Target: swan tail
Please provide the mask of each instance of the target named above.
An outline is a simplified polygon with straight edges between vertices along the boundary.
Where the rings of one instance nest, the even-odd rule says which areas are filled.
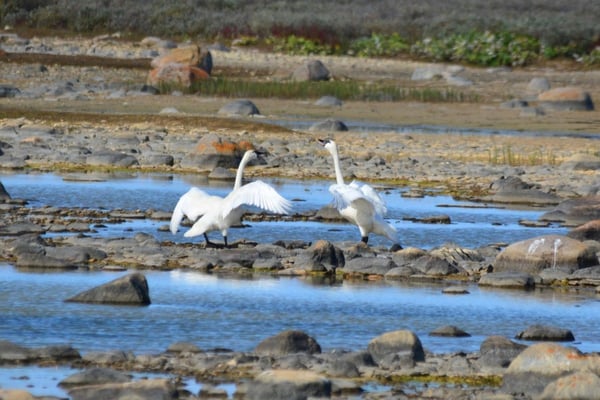
[[[172,234],[176,234],[179,228],[181,222],[184,216],[184,213],[182,208],[181,201],[179,201],[176,206],[172,213],[172,214],[170,222],[170,230]]]
[[[389,223],[382,219],[378,219],[374,232],[387,238],[395,243],[397,242],[397,231],[395,227]]]
[[[205,214],[209,209],[209,199],[210,199],[216,196],[211,196],[196,187],[192,187],[184,194],[179,199],[172,213],[170,224],[170,231],[175,235],[179,228],[184,216],[193,221],[194,221],[200,216]]]
[[[207,218],[203,217],[196,221],[190,229],[184,233],[184,237],[193,237],[201,235],[205,233],[209,228],[210,222]]]

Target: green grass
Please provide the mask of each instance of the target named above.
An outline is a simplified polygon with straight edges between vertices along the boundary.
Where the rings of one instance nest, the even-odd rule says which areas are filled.
[[[479,102],[479,96],[447,88],[441,89],[423,88],[425,89],[402,88],[395,85],[373,84],[369,85],[354,81],[290,82],[264,82],[229,79],[219,77],[197,83],[188,89],[178,88],[171,86],[163,86],[159,88],[162,93],[169,93],[176,89],[208,96],[215,96],[231,98],[270,98],[293,99],[317,99],[326,95],[334,96],[341,100],[348,101],[411,101],[434,102]]]

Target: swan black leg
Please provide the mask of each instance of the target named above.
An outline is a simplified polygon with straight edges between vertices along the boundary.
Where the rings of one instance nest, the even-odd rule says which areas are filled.
[[[224,247],[227,248],[228,248],[228,245],[227,236],[222,237],[224,238]]]
[[[368,243],[368,236],[363,236],[361,239],[362,242],[366,244]]]

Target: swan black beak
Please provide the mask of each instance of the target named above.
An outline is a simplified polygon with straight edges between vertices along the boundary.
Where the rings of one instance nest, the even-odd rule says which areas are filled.
[[[329,141],[328,139],[324,139],[318,138],[317,141],[318,141],[320,145],[325,146]]]

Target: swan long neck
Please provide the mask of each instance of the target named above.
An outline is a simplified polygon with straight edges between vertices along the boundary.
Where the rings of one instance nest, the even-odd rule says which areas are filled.
[[[331,150],[331,154],[333,158],[333,160],[335,172],[337,184],[343,185],[344,183],[343,175],[342,174],[340,164],[339,155],[337,150],[337,146],[333,146]]]
[[[238,189],[242,186],[242,182],[244,169],[250,158],[250,153],[245,153],[239,165],[237,170],[236,175],[234,186],[234,190]]]

